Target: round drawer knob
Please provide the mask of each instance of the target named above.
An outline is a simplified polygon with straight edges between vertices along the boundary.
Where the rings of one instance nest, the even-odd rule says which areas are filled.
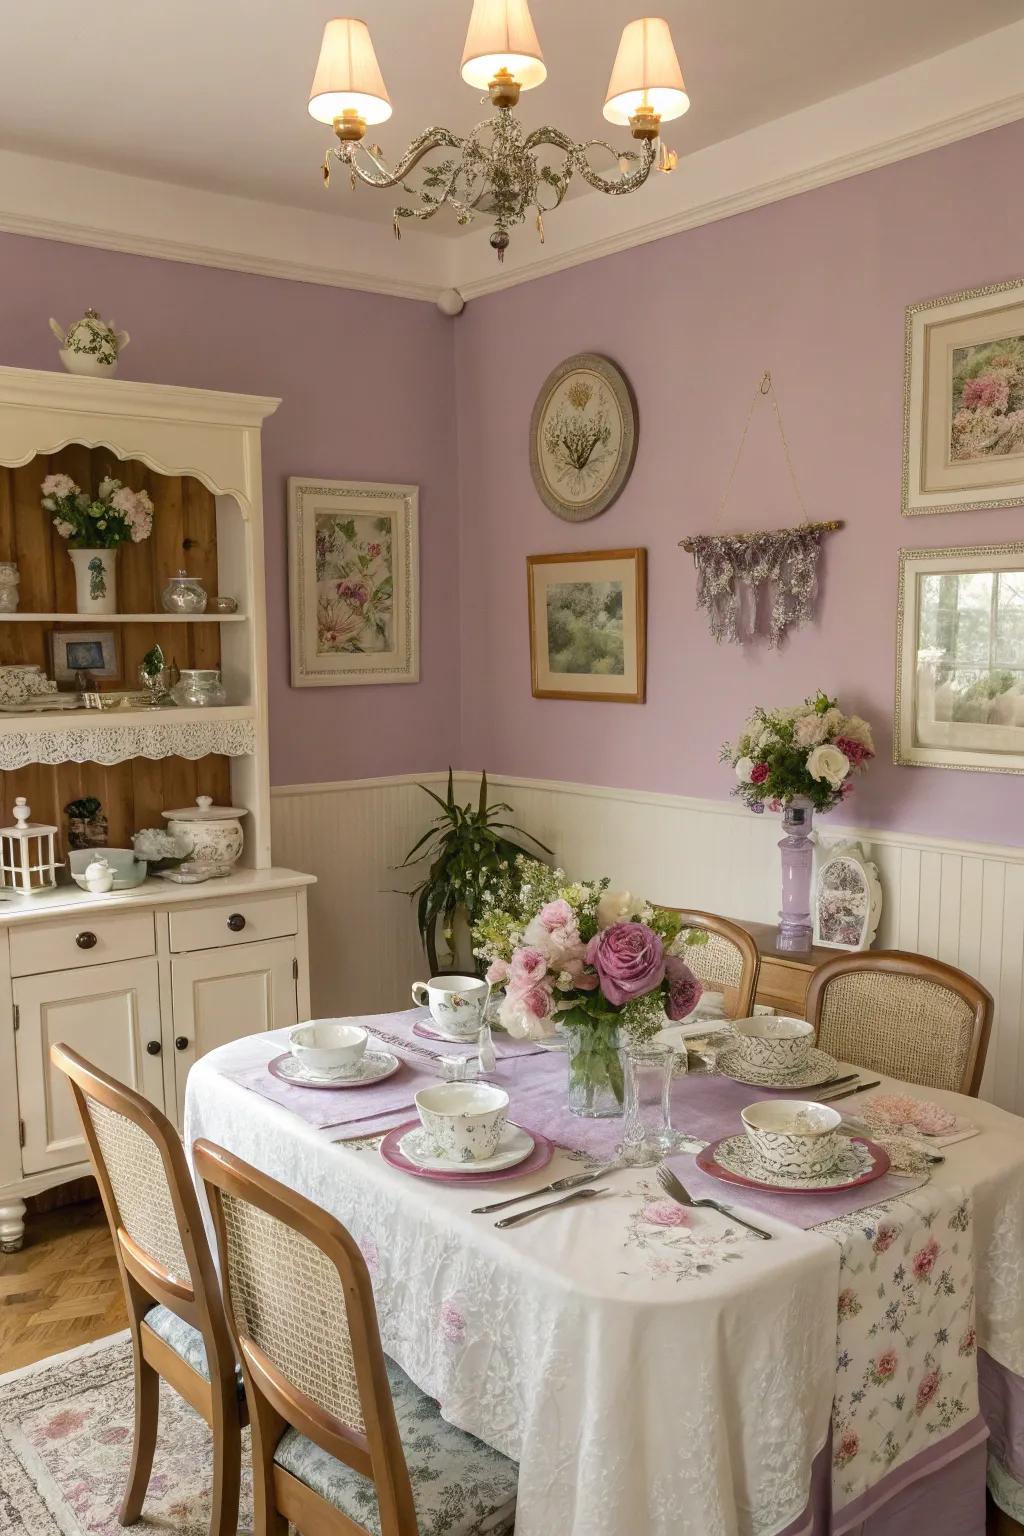
[[[159,1055],[161,1051],[161,1044],[159,1040],[154,1039],[147,1042],[146,1047],[147,1053],[154,1056]]]
[[[246,927],[246,920],[243,914],[237,913],[233,913],[227,919],[227,927],[233,932],[240,932]]]
[[[175,1047],[179,1052],[184,1051],[187,1049],[190,1043],[188,1037],[182,1035],[175,1038]]]
[[[91,949],[97,945],[97,936],[92,931],[82,931],[76,935],[75,942],[80,949],[87,950]]]

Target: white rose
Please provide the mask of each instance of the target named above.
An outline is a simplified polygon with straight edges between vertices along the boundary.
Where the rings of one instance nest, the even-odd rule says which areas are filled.
[[[738,780],[742,783],[750,783],[754,764],[752,758],[746,756],[738,759],[735,765],[735,772]]]
[[[637,904],[629,891],[616,892],[608,891],[600,898],[597,909],[597,921],[599,929],[604,929],[617,923],[625,921],[632,917]]]
[[[807,761],[808,772],[814,780],[827,782],[833,790],[838,790],[850,771],[850,761],[843,752],[833,745],[825,744],[816,747],[810,754]]]

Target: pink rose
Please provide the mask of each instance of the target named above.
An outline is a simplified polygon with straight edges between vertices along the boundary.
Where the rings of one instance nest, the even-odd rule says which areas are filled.
[[[545,1020],[553,1013],[553,999],[550,989],[543,983],[539,982],[517,995],[517,999],[525,1011],[535,1020]]]
[[[441,1331],[446,1341],[453,1344],[460,1344],[464,1341],[466,1330],[466,1324],[463,1314],[452,1302],[447,1301],[441,1305],[439,1316]]]
[[[613,1005],[622,1005],[657,988],[665,977],[665,961],[664,948],[660,937],[643,923],[619,922],[596,934],[587,946],[586,961],[596,969],[603,994]]]
[[[941,1382],[941,1372],[933,1369],[924,1376],[919,1385],[916,1398],[915,1412],[920,1415],[935,1396]]]
[[[575,919],[572,910],[567,901],[559,899],[547,903],[543,906],[538,914],[539,923],[551,934],[559,929],[567,929],[575,927]]]
[[[755,785],[759,785],[766,781],[769,775],[769,767],[766,762],[761,761],[754,764],[750,774],[750,782]]]
[[[643,1218],[650,1223],[665,1227],[688,1227],[691,1223],[689,1212],[671,1200],[658,1200],[648,1203],[643,1209]]]
[[[887,1381],[895,1374],[898,1364],[898,1357],[896,1352],[892,1347],[881,1353],[874,1362],[874,1375],[880,1381]]]
[[[874,1251],[879,1254],[886,1252],[895,1240],[899,1233],[899,1229],[891,1224],[884,1223],[879,1226],[873,1245]]]
[[[973,1353],[976,1347],[976,1332],[975,1327],[971,1325],[967,1329],[962,1336],[958,1348],[958,1354],[961,1356],[967,1356]]]
[[[860,1447],[859,1436],[854,1430],[845,1430],[842,1435],[835,1449],[833,1459],[836,1466],[842,1467],[848,1464],[859,1452]]]
[[[667,955],[665,959],[665,967],[668,993],[665,1011],[670,1020],[677,1021],[682,1020],[694,1010],[703,993],[703,986],[691,969],[679,956]]]
[[[504,984],[509,975],[509,966],[503,959],[494,959],[485,973],[485,979],[492,987]]]
[[[548,968],[548,959],[539,949],[527,946],[515,951],[509,967],[509,984],[514,990],[522,992],[546,976]]]
[[[915,1278],[920,1279],[929,1278],[940,1250],[936,1240],[933,1236],[929,1241],[914,1257],[912,1264],[912,1270]]]

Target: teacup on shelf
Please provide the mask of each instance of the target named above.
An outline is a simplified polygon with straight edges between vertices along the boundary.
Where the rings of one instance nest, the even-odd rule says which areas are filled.
[[[733,1023],[737,1054],[743,1063],[757,1072],[782,1078],[797,1072],[806,1064],[813,1039],[813,1027],[804,1019],[767,1015],[738,1020]]]
[[[797,1100],[775,1100],[756,1103],[740,1111],[744,1128],[762,1165],[768,1170],[792,1178],[810,1178],[828,1174],[834,1166],[840,1149],[839,1127],[843,1118],[839,1112],[824,1104]]]
[[[315,1074],[338,1074],[355,1073],[365,1052],[368,1038],[366,1030],[358,1026],[331,1020],[316,1020],[293,1029],[289,1036],[289,1050],[303,1068]]]
[[[483,1006],[489,990],[487,984],[476,977],[464,975],[447,975],[433,978],[428,982],[415,982],[412,987],[412,999],[415,1004],[428,1007],[434,1022],[443,1033],[470,1040],[477,1036],[483,1021]]]
[[[420,1119],[435,1148],[437,1156],[455,1162],[479,1161],[494,1156],[506,1122],[509,1096],[504,1090],[485,1083],[451,1082],[423,1089],[416,1093],[415,1100]]]

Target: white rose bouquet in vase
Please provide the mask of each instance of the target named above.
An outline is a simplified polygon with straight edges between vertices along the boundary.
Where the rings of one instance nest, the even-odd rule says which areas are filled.
[[[83,614],[113,614],[117,612],[116,579],[116,550],[121,543],[145,541],[151,534],[153,522],[153,503],[145,491],[133,491],[109,475],[101,481],[95,498],[80,488],[69,475],[57,473],[49,475],[42,482],[42,508],[48,512],[59,535],[67,540],[76,578],[76,610]]]
[[[757,814],[769,809],[782,812],[784,835],[779,844],[782,854],[782,902],[778,939],[779,950],[806,951],[810,946],[813,931],[810,910],[813,812],[830,812],[853,791],[855,774],[864,770],[875,754],[870,725],[857,715],[846,715],[832,698],[821,692],[800,706],[772,710],[756,709],[736,742],[723,745],[722,760],[730,762],[738,779],[733,791]]]

